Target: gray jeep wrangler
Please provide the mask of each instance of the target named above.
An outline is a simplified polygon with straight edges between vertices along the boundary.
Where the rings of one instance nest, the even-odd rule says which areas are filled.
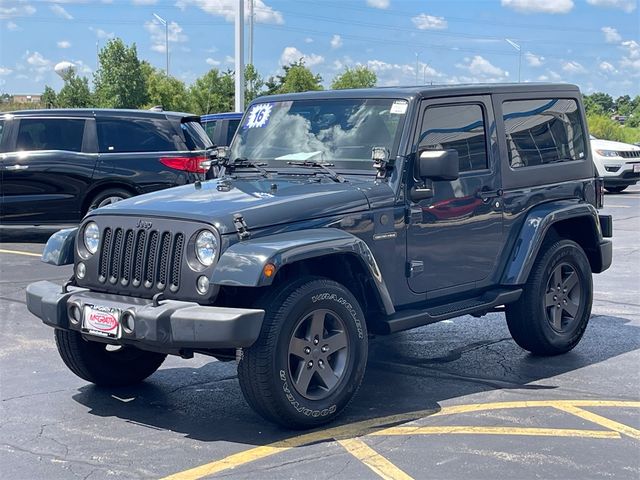
[[[579,89],[572,85],[520,84],[509,85],[395,88],[316,92],[259,98],[250,105],[230,148],[212,153],[212,166],[219,178],[129,199],[88,213],[78,228],[58,232],[47,243],[42,260],[55,265],[74,264],[74,276],[63,286],[37,281],[27,289],[28,310],[54,328],[59,354],[73,373],[94,384],[112,386],[136,384],[155,372],[168,354],[190,358],[196,353],[237,361],[240,385],[248,403],[264,418],[292,428],[309,428],[332,420],[343,411],[360,386],[365,371],[369,334],[385,335],[466,314],[480,315],[503,310],[514,341],[537,356],[563,354],[576,346],[585,331],[592,307],[592,274],[606,270],[612,261],[611,218],[597,213],[602,200],[602,184],[595,176]]]

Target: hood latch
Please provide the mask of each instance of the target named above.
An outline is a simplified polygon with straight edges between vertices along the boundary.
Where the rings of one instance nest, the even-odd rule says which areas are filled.
[[[240,240],[245,240],[249,239],[251,235],[249,231],[246,223],[242,214],[236,213],[233,221]]]

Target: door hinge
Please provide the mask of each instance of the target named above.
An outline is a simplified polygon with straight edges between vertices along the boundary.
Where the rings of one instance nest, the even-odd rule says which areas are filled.
[[[424,272],[424,262],[422,261],[411,260],[411,261],[407,263],[406,267],[406,273],[409,278],[416,276]]]
[[[243,214],[236,213],[233,220],[238,236],[240,240],[244,240],[249,239],[251,235],[249,231],[248,232],[248,227],[242,215]]]

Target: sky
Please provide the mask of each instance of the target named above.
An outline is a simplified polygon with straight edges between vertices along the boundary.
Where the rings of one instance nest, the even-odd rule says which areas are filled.
[[[544,81],[576,83],[586,94],[601,90],[614,96],[640,94],[640,14],[636,0],[254,0],[255,21],[253,56],[256,67],[264,78],[281,72],[281,66],[303,58],[307,66],[322,76],[325,86],[346,67],[365,65],[376,72],[379,85],[400,85],[490,82]],[[15,94],[40,94],[47,84],[58,90],[63,83],[53,70],[60,61],[75,62],[78,72],[91,78],[96,66],[96,51],[111,38],[118,37],[137,46],[139,57],[164,70],[165,66],[165,29],[153,13],[169,22],[170,74],[189,84],[211,68],[233,69],[235,0],[0,0],[0,92]]]

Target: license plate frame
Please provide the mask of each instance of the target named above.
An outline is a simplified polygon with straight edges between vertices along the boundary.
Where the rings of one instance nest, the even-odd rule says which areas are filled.
[[[82,321],[82,331],[87,334],[104,338],[113,339],[119,339],[121,335],[121,324],[120,320],[121,314],[121,310],[117,308],[98,305],[91,305],[85,304]]]
[[[633,165],[633,173],[640,173],[640,163],[637,163]]]

